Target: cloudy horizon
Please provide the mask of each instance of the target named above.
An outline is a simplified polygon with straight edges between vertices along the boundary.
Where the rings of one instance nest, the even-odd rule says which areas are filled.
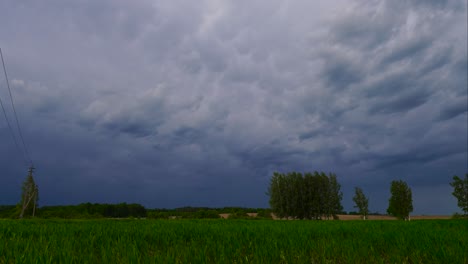
[[[361,187],[368,196],[370,211],[386,212],[391,181],[403,179],[413,190],[414,214],[451,214],[459,211],[449,183],[454,175],[461,176],[468,172],[467,3],[461,0],[430,1],[412,0],[256,1],[134,1],[112,0],[92,1],[24,0],[0,2],[0,42],[21,127],[36,170],[35,178],[40,190],[40,205],[135,202],[150,208],[170,208],[186,206],[222,207],[227,206],[268,207],[267,189],[272,172],[299,172],[320,171],[336,173],[344,194],[343,204],[346,211],[354,211],[352,199],[355,187]],[[0,204],[18,203],[27,170],[2,116],[0,123]],[[13,121],[5,79],[0,78],[0,97]]]

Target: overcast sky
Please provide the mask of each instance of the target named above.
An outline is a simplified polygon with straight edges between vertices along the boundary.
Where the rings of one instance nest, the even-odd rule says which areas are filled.
[[[461,176],[467,172],[467,5],[465,0],[339,0],[335,1],[286,0],[212,1],[41,0],[5,0],[0,2],[0,40],[19,119],[27,146],[37,170],[35,176],[40,192],[40,205],[74,204],[86,202],[112,203],[135,202],[150,208],[193,206],[221,207],[226,206],[268,207],[267,189],[272,172],[321,171],[336,173],[344,194],[343,205],[347,211],[353,210],[354,187],[361,187],[369,197],[371,211],[385,212],[388,205],[390,181],[402,179],[413,189],[414,214],[450,214],[458,210],[449,182],[455,174]],[[27,169],[9,131],[5,118],[0,117],[0,204],[18,203]],[[14,121],[4,76],[0,80],[0,96],[13,125]]]

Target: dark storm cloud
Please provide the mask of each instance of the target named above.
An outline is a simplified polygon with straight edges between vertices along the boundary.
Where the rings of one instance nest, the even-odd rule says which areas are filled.
[[[453,100],[445,106],[441,108],[440,114],[438,118],[438,120],[442,121],[446,120],[462,115],[468,111],[467,102],[468,98],[466,96],[464,97],[458,98]]]
[[[343,89],[354,83],[359,83],[362,79],[364,74],[359,71],[358,65],[352,63],[351,59],[346,60],[342,58],[335,58],[329,57],[325,58],[326,64],[324,71],[324,77],[326,78],[326,82],[327,86],[332,87],[338,89]]]
[[[428,163],[442,158],[449,157],[456,154],[462,154],[466,152],[466,150],[464,147],[460,147],[451,149],[444,146],[435,146],[431,152],[427,152],[428,146],[427,146],[422,150],[412,150],[409,152],[390,155],[381,155],[372,158],[376,160],[376,168],[387,168],[391,166],[399,165],[400,166],[409,163],[415,163],[424,166],[425,163]]]
[[[144,137],[152,134],[151,130],[147,129],[145,125],[139,122],[129,122],[121,121],[123,122],[119,122],[107,123],[103,126],[111,132],[119,134],[120,133],[124,133],[129,134],[135,137]]]
[[[383,65],[387,65],[393,63],[399,62],[403,60],[411,58],[412,59],[418,58],[419,54],[424,52],[425,49],[429,48],[432,40],[429,36],[424,36],[416,39],[412,39],[400,46],[395,47],[395,50],[388,54],[383,58],[381,62]]]
[[[38,169],[38,181],[42,189],[41,201],[45,204],[60,204],[85,202],[140,202],[150,207],[242,205],[256,207],[267,206],[268,197],[264,196],[272,171],[332,171],[337,173],[349,200],[355,185],[367,188],[375,200],[373,210],[385,211],[389,181],[403,176],[420,196],[427,196],[431,189],[446,190],[452,174],[466,172],[467,61],[466,40],[466,4],[459,0],[441,1],[252,1],[248,3],[206,0],[197,2],[145,1],[89,1],[1,2],[0,11],[0,45],[4,51],[20,117]],[[11,162],[0,163],[11,176],[1,180],[2,185],[18,191],[7,193],[4,204],[16,202],[22,175],[15,167],[12,140],[2,136],[0,155]],[[448,191],[442,194],[445,208],[433,209],[424,206],[424,197],[417,197],[416,211],[422,213],[451,213],[456,206]],[[8,135],[5,124],[0,122],[0,135]],[[0,97],[5,98],[5,90],[0,86]],[[353,207],[349,201],[344,201],[347,210]]]
[[[406,112],[423,104],[428,100],[429,96],[427,91],[421,90],[423,91],[412,91],[394,95],[379,101],[373,105],[369,108],[369,114],[373,114],[386,113],[384,114],[393,113]]]

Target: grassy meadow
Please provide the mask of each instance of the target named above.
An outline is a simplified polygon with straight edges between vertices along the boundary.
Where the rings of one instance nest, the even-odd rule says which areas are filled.
[[[0,220],[0,263],[468,263],[468,222],[464,220],[423,220],[407,222],[401,221],[323,221],[219,220],[165,220],[130,219],[120,220]]]

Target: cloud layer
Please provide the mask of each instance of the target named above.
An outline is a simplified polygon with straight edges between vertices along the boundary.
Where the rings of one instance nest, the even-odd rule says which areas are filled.
[[[42,204],[63,204],[85,202],[140,202],[149,207],[202,206],[231,206],[267,207],[269,201],[265,194],[272,171],[332,171],[337,173],[345,194],[345,209],[352,210],[353,187],[360,186],[370,195],[370,210],[384,212],[388,201],[390,180],[405,179],[413,189],[415,213],[451,213],[457,209],[448,184],[453,175],[467,173],[467,9],[465,1],[387,1],[367,0],[345,1],[205,1],[51,1],[8,1],[0,3],[0,40],[25,137],[36,166]],[[8,132],[5,121],[0,121],[1,165],[7,175],[0,178],[3,193],[1,203],[15,203],[18,199],[25,169]],[[1,85],[0,98],[6,103],[6,86]]]

